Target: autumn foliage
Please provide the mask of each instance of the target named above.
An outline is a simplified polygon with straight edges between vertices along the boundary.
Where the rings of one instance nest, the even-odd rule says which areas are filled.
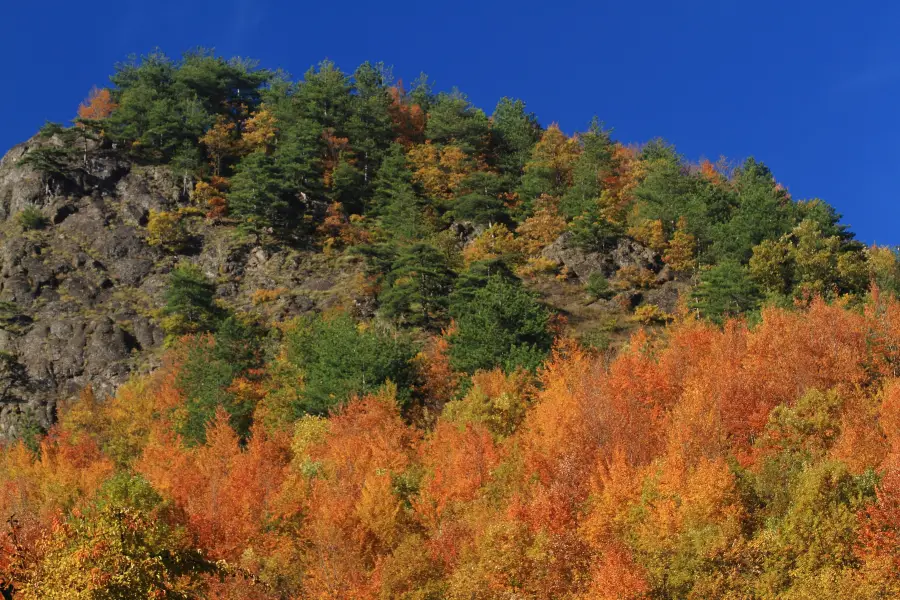
[[[99,120],[104,119],[110,116],[117,106],[113,100],[110,90],[106,88],[101,89],[93,88],[88,97],[79,107],[78,112],[78,117],[87,120]]]
[[[302,417],[290,431],[256,425],[243,441],[221,409],[207,427],[205,443],[191,446],[171,431],[183,399],[172,385],[182,364],[176,359],[150,378],[125,387],[116,398],[99,405],[90,393],[70,408],[36,452],[15,444],[0,453],[0,508],[5,522],[0,574],[23,595],[83,579],[87,569],[121,569],[122,557],[106,548],[98,567],[71,557],[109,537],[109,530],[165,514],[165,530],[152,539],[170,552],[205,558],[177,576],[175,566],[142,562],[143,574],[199,598],[374,598],[397,597],[496,598],[516,595],[533,598],[802,598],[825,580],[840,598],[884,598],[900,590],[900,476],[900,386],[893,366],[900,311],[897,301],[881,299],[861,313],[817,300],[801,312],[767,308],[756,326],[733,320],[722,329],[690,319],[671,325],[664,335],[636,334],[613,362],[562,339],[538,375],[479,372],[457,397],[440,337],[418,360],[425,375],[422,388],[441,415],[419,426],[404,419],[391,384],[377,394],[351,400],[329,417]],[[124,497],[126,513],[104,513],[108,487],[123,473],[133,473],[149,491]],[[125,515],[86,525],[82,514]],[[48,564],[65,570],[49,578]],[[813,524],[824,510],[829,524]]]
[[[151,372],[135,376],[106,399],[85,388],[77,401],[60,404],[51,430],[0,448],[0,593],[5,598],[315,600],[591,600],[879,600],[900,595],[900,254],[854,243],[826,204],[794,202],[762,163],[691,165],[660,140],[637,149],[611,140],[596,122],[588,132],[568,135],[555,124],[543,129],[522,103],[504,99],[490,118],[458,92],[432,94],[425,78],[408,94],[383,65],[364,64],[350,77],[326,60],[296,85],[236,61],[199,54],[178,64],[152,60],[116,75],[113,90],[95,90],[79,110],[85,166],[88,134],[102,125],[98,145],[171,170],[182,182],[181,206],[148,212],[145,237],[159,265],[176,265],[160,318],[168,335]],[[533,290],[578,278],[594,308],[626,305],[632,329],[604,352],[574,338]],[[354,283],[317,277],[318,252],[332,269],[354,271]],[[652,300],[664,287],[684,292],[675,310]],[[207,278],[212,251],[233,261]],[[0,327],[21,326],[2,305]],[[59,152],[31,156],[45,170]],[[577,258],[561,265],[551,247]],[[242,284],[260,280],[261,288],[244,295]],[[206,81],[200,94],[180,81]],[[172,76],[140,78],[143,68]],[[619,265],[612,255],[641,257]]]

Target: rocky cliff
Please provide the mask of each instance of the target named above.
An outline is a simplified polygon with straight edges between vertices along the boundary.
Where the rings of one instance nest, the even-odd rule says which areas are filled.
[[[217,285],[217,295],[232,309],[252,309],[274,319],[341,304],[365,311],[368,299],[355,292],[360,274],[359,261],[351,257],[329,257],[317,252],[258,245],[229,226],[213,226],[200,216],[189,223],[192,244],[179,255],[148,244],[146,225],[150,210],[168,210],[189,204],[185,183],[165,168],[141,166],[124,159],[113,149],[90,142],[51,171],[24,160],[30,153],[62,146],[58,137],[36,137],[11,149],[0,162],[0,439],[9,439],[29,430],[47,427],[53,420],[57,404],[89,385],[101,396],[110,393],[136,369],[153,368],[165,338],[158,319],[170,271],[182,260],[194,261]],[[22,227],[17,216],[37,209],[47,226],[30,229]]]

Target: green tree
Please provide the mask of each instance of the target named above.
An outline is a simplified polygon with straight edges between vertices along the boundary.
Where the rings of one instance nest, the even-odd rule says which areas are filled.
[[[382,315],[405,324],[434,328],[445,323],[449,296],[454,278],[454,274],[444,254],[432,246],[424,243],[418,243],[402,249],[385,277],[385,287],[379,297]]]
[[[399,241],[421,240],[433,231],[424,213],[427,203],[415,190],[410,169],[402,146],[394,143],[389,150],[376,176],[372,212],[377,216],[382,227],[390,238]]]
[[[688,225],[687,233],[694,235],[702,243],[709,244],[713,222],[709,196],[714,195],[711,189],[712,184],[705,178],[697,174],[691,174],[674,148],[658,140],[644,148],[643,159],[647,167],[647,174],[635,190],[635,196],[637,200],[637,212],[642,219],[662,221],[667,236],[672,234],[679,219],[683,217]]]
[[[560,209],[563,214],[571,218],[590,210],[599,203],[603,189],[602,180],[610,173],[612,156],[612,145],[608,131],[604,130],[595,116],[587,132],[581,134],[579,138],[582,150],[574,164],[572,176],[572,185],[564,195],[560,204]]]
[[[239,219],[241,228],[258,233],[270,230],[279,233],[286,233],[296,221],[300,212],[300,208],[295,189],[290,185],[277,157],[261,152],[254,152],[243,158],[237,166],[227,198],[231,214]]]
[[[262,334],[255,326],[230,316],[222,322],[213,336],[190,340],[185,359],[176,377],[176,385],[185,397],[184,407],[185,417],[179,422],[178,431],[188,443],[200,444],[205,442],[207,425],[215,416],[217,408],[221,407],[229,414],[231,427],[244,438],[249,435],[253,411],[255,406],[238,397],[229,389],[235,379],[260,365],[259,349]]]
[[[417,105],[426,113],[430,111],[435,101],[435,97],[433,93],[432,86],[426,73],[422,72],[413,80],[408,96],[412,104]]]
[[[159,52],[118,65],[111,79],[113,86],[113,101],[119,106],[103,123],[104,134],[141,158],[167,163],[187,146],[196,148],[200,137],[213,125],[216,115],[232,118],[241,110],[254,108],[259,104],[261,86],[271,78],[271,72],[256,69],[255,64],[237,59],[227,60],[213,55],[210,51],[200,49],[185,54],[178,63]]]
[[[604,217],[598,204],[593,204],[586,208],[583,213],[573,219],[569,225],[572,242],[578,247],[591,252],[601,252],[611,247],[623,234],[621,227]]]
[[[456,89],[451,93],[442,93],[438,95],[434,104],[431,108],[426,128],[426,137],[433,142],[441,145],[452,144],[459,147],[469,155],[483,154],[489,133],[489,122],[483,111],[474,107],[469,101],[466,96]]]
[[[215,286],[195,264],[182,263],[171,272],[165,298],[166,303],[162,313],[166,316],[163,326],[170,335],[179,335],[213,329],[220,315],[220,311],[214,302]]]
[[[289,121],[285,123],[273,157],[279,173],[283,176],[282,188],[294,195],[305,195],[315,197],[323,194],[323,175],[324,171],[322,160],[324,149],[322,126],[312,119],[288,115]]]
[[[340,202],[348,214],[361,214],[364,209],[364,196],[366,188],[365,175],[354,165],[342,157],[331,174],[331,184],[328,196],[334,202]]]
[[[313,120],[323,128],[330,128],[342,136],[346,133],[345,128],[351,116],[351,93],[352,89],[350,80],[331,60],[324,60],[315,68],[310,68],[306,73],[302,82],[294,95],[294,101],[301,111],[302,115]]]
[[[411,360],[415,355],[414,346],[402,336],[358,324],[348,315],[342,314],[329,318],[316,317],[299,319],[296,327],[287,334],[285,345],[287,359],[303,372],[303,383],[295,409],[297,416],[304,414],[324,415],[347,400],[351,395],[373,392],[389,380],[398,387],[398,399],[403,405],[410,401],[409,391],[416,375]]]
[[[705,317],[719,324],[729,317],[735,316],[758,309],[760,299],[758,290],[751,280],[745,268],[735,261],[726,261],[707,269],[701,274],[700,282],[694,291],[692,305]]]
[[[746,264],[752,254],[752,248],[766,239],[777,239],[791,230],[795,222],[795,208],[786,192],[776,184],[769,168],[751,158],[747,160],[741,168],[736,171],[733,186],[737,193],[737,203],[728,221],[717,225],[712,233],[714,260],[732,259]]]
[[[460,184],[458,195],[452,203],[451,212],[456,221],[469,221],[481,225],[489,225],[499,223],[510,223],[510,218],[505,204],[501,197],[505,186],[502,178],[492,172],[478,171],[466,177]]]
[[[357,158],[356,168],[361,172],[366,196],[370,194],[370,189],[381,161],[392,144],[394,137],[393,125],[390,112],[392,100],[388,87],[388,71],[382,63],[373,65],[367,62],[357,68],[353,76],[353,93],[351,107],[352,113],[346,126],[348,138]]]
[[[504,96],[498,103],[491,118],[491,137],[493,145],[494,160],[500,172],[515,181],[521,176],[525,165],[531,154],[532,149],[541,136],[541,128],[534,113],[526,112],[525,103],[521,100],[514,100]]]
[[[456,322],[456,331],[452,334],[450,354],[452,366],[459,370],[472,373],[480,369],[490,369],[499,365],[510,371],[520,367],[535,369],[545,357],[551,346],[552,338],[548,331],[549,313],[518,281],[496,274],[488,277],[484,286],[475,290],[465,289],[451,298],[451,314]]]

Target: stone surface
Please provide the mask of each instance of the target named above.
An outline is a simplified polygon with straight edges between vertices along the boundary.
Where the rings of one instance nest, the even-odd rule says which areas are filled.
[[[546,247],[542,253],[543,257],[554,261],[567,267],[569,272],[577,276],[585,284],[592,273],[598,272],[609,278],[613,277],[618,270],[627,267],[647,270],[660,274],[664,266],[659,256],[649,248],[628,237],[621,237],[605,252],[593,252],[585,251],[572,244],[571,233],[563,233],[553,244]]]
[[[175,255],[147,244],[145,227],[150,211],[172,210],[188,205],[191,182],[174,177],[165,167],[134,166],[111,149],[91,143],[64,174],[47,175],[19,163],[28,152],[59,140],[34,138],[10,150],[0,161],[0,302],[11,303],[19,317],[0,326],[0,442],[53,423],[57,403],[78,394],[88,384],[99,398],[109,395],[137,369],[156,365],[165,336],[158,321],[170,272],[181,260],[195,262],[217,285],[217,294],[232,310],[251,311],[272,322],[340,305],[365,315],[372,311],[372,301],[356,292],[362,267],[358,260],[326,257],[319,253],[288,248],[265,248],[238,235],[232,227],[208,223],[201,217],[191,218],[190,229],[198,242],[184,255]],[[48,218],[49,226],[40,231],[23,231],[15,217],[27,207],[37,207]],[[275,291],[262,302],[254,294],[259,289]]]

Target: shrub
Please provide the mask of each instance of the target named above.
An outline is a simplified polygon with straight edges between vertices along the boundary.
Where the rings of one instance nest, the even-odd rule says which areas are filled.
[[[647,304],[636,308],[631,319],[645,325],[664,323],[672,319],[671,315],[670,315],[655,305]]]
[[[16,220],[23,230],[39,230],[45,228],[50,222],[36,206],[28,206],[16,215]]]
[[[253,305],[258,305],[275,301],[287,292],[287,288],[263,289],[262,288],[254,291],[250,298]]]
[[[532,278],[542,274],[549,274],[556,273],[559,268],[559,264],[555,261],[551,259],[543,257],[532,257],[527,260],[525,264],[516,270],[516,274],[523,278]]]
[[[600,272],[593,272],[588,278],[585,288],[586,291],[592,299],[604,299],[610,297],[612,293],[610,284],[606,277]]]
[[[648,269],[642,267],[628,266],[624,266],[617,271],[616,276],[616,287],[623,290],[630,289],[643,289],[652,287],[656,279],[656,275]]]
[[[182,216],[177,212],[156,211],[150,210],[147,227],[148,232],[147,241],[149,245],[162,247],[174,252],[182,250],[187,243],[189,236],[183,224]]]

